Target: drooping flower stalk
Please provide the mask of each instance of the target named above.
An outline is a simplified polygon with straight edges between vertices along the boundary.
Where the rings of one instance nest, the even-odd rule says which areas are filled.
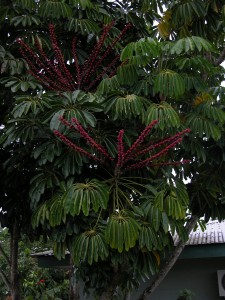
[[[68,139],[61,133],[55,129],[54,134],[58,137],[70,148],[96,161],[102,162],[101,161],[101,160],[95,156],[90,153],[86,151],[82,148],[78,146],[73,143]]]
[[[79,133],[80,133],[82,137],[88,141],[93,148],[95,148],[105,156],[112,160],[114,160],[102,146],[95,142],[93,138],[91,138],[89,134],[88,134],[77,120],[78,119],[72,118],[72,121],[75,125],[75,127]]]
[[[114,67],[117,62],[119,59],[119,55],[117,55],[113,61],[104,69],[96,79],[91,82],[89,86],[85,88],[85,92],[86,91],[92,90],[91,89],[96,83],[100,81],[100,80],[103,76],[106,73],[113,67]],[[115,72],[114,70],[113,72]],[[109,77],[111,77],[110,75]]]
[[[133,153],[134,153],[138,146],[143,143],[143,142],[146,137],[150,132],[152,129],[158,122],[159,121],[155,120],[153,121],[145,128],[137,139],[133,144],[128,150],[125,154],[125,159],[126,161],[130,159],[132,154]]]
[[[170,162],[163,162],[151,164],[151,167],[162,166],[177,166],[189,163],[192,161],[190,160],[180,160],[182,161]]]
[[[124,161],[124,150],[123,139],[124,131],[122,128],[119,132],[118,137],[118,158],[117,165],[119,168],[123,165]]]
[[[78,58],[76,50],[77,43],[77,39],[75,38],[73,38],[72,43],[72,52],[74,60],[74,63],[77,75],[77,85],[78,89],[80,88],[81,80],[81,71]]]
[[[123,139],[124,134],[124,130],[122,129],[119,131],[117,139],[117,161],[108,153],[106,149],[96,142],[75,118],[72,119],[72,123],[68,121],[62,117],[60,117],[60,121],[69,128],[75,128],[80,134],[88,143],[95,152],[95,155],[74,144],[65,137],[64,135],[57,131],[54,132],[56,136],[60,138],[64,143],[74,150],[88,157],[97,161],[101,164],[106,162],[101,158],[100,160],[97,156],[98,152],[100,152],[105,160],[109,159],[113,162],[115,161],[114,166],[115,170],[114,174],[117,176],[124,171],[129,170],[138,169],[146,167],[167,166],[177,166],[191,162],[188,160],[184,160],[172,162],[160,162],[159,159],[167,154],[169,150],[175,147],[182,142],[182,136],[190,132],[190,129],[186,129],[172,136],[150,146],[148,146],[140,151],[138,149],[144,142],[145,139],[149,134],[153,127],[158,122],[155,120],[150,124],[142,131],[140,135],[127,151],[125,153]],[[150,150],[154,151],[149,158],[139,158],[142,156],[146,155]]]
[[[179,143],[182,141],[182,138],[179,138],[165,148],[154,155],[148,158],[137,163],[131,164],[131,165],[126,167],[127,171],[129,169],[137,169],[145,167],[150,165],[152,162],[154,160],[165,155],[169,150],[169,149],[173,148]]]
[[[104,26],[102,34],[86,61],[82,65],[79,61],[77,53],[77,46],[78,42],[75,37],[72,41],[72,48],[73,62],[70,66],[64,57],[59,45],[55,32],[55,28],[53,24],[49,24],[49,34],[54,55],[52,59],[49,58],[44,51],[38,39],[35,40],[35,45],[36,49],[34,50],[22,40],[18,38],[17,42],[21,45],[20,51],[30,68],[29,73],[42,83],[42,85],[49,89],[59,92],[72,92],[77,89],[80,89],[85,91],[89,91],[93,90],[101,79],[106,75],[110,77],[114,74],[119,60],[119,55],[115,55],[112,52],[115,45],[125,34],[131,26],[130,24],[126,25],[119,35],[112,41],[111,45],[104,49],[104,44],[112,27],[114,26],[114,21],[109,24]],[[104,63],[109,54],[113,54],[109,62]]]
[[[67,80],[73,90],[75,89],[75,84],[74,79],[72,75],[68,69],[65,63],[63,55],[58,45],[57,39],[55,33],[54,26],[55,25],[51,24],[49,26],[50,39],[51,39],[53,49],[55,53],[56,58],[58,61],[58,63],[62,71],[63,77],[64,78]]]
[[[147,153],[148,152],[153,149],[155,149],[166,144],[170,143],[174,140],[175,140],[180,137],[186,133],[189,133],[190,131],[190,129],[188,128],[174,135],[173,136],[156,143],[155,143],[144,149],[136,153],[136,157]]]
[[[82,78],[83,83],[87,83],[87,80],[91,73],[95,67],[95,66],[98,67],[96,64],[98,57],[99,54],[110,30],[114,24],[114,21],[108,25],[104,26],[103,31],[103,33],[98,42],[96,46],[91,53],[88,59],[85,63],[83,69],[82,75],[83,79]]]
[[[126,31],[130,29],[133,26],[130,24],[131,23],[127,24],[119,35],[119,36],[116,37],[113,41],[111,45],[109,45],[103,54],[97,62],[96,60],[95,67],[98,68],[104,60],[109,54],[113,49],[113,48],[118,41],[125,35]],[[114,24],[113,22],[112,24]]]

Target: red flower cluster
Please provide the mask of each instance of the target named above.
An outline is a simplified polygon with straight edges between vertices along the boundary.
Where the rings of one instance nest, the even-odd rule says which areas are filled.
[[[39,280],[37,283],[36,281],[36,285],[39,285],[46,282],[44,281],[46,280],[43,279]]]
[[[75,68],[75,74],[71,73],[60,49],[58,44],[53,23],[49,25],[49,31],[53,52],[54,50],[54,56],[52,60],[45,53],[37,37],[35,41],[36,51],[32,50],[25,42],[20,39],[16,40],[21,46],[20,50],[22,55],[28,64],[30,68],[29,72],[47,88],[58,92],[63,91],[67,92],[76,90],[77,89],[82,89],[85,91],[89,91],[95,87],[96,85],[106,74],[110,77],[115,73],[115,67],[119,59],[119,55],[116,55],[110,62],[103,65],[105,59],[113,49],[115,45],[122,37],[131,26],[129,23],[104,51],[103,48],[104,43],[110,31],[114,24],[113,22],[103,27],[103,32],[88,58],[83,64],[80,64],[78,58],[76,49],[77,47],[77,41],[75,37],[72,42],[72,51],[74,62],[73,64]],[[99,68],[103,69],[98,76],[94,76]]]
[[[157,123],[156,119],[144,129],[136,140],[126,152],[124,150],[123,138],[124,134],[124,130],[122,128],[119,132],[117,140],[118,140],[117,149],[118,156],[117,161],[115,168],[118,175],[123,167],[124,170],[137,169],[149,166],[175,166],[187,163],[191,161],[185,160],[174,162],[158,162],[159,158],[166,155],[171,148],[174,148],[177,144],[181,143],[183,135],[190,132],[190,129],[186,129],[172,136],[161,141],[155,143],[141,150],[138,150],[143,143],[145,139],[152,129]],[[86,141],[87,141],[91,148],[96,150],[96,155],[92,154],[88,152],[82,148],[76,145],[66,138],[63,134],[58,131],[54,131],[55,135],[58,137],[67,145],[72,149],[82,154],[87,156],[92,159],[101,163],[104,163],[103,159],[100,159],[96,156],[99,151],[106,159],[109,159],[114,162],[114,158],[110,156],[106,149],[105,149],[94,140],[75,118],[72,119],[72,122],[69,122],[62,117],[60,117],[60,121],[69,128],[75,128]],[[150,157],[143,159],[141,157],[149,152]],[[150,151],[154,151],[153,155]]]

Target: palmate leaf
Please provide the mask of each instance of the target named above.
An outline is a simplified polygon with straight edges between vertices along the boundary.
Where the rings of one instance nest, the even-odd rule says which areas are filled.
[[[23,7],[21,8],[31,11],[35,9],[36,7],[36,1],[34,0],[16,0],[14,1],[19,7]]]
[[[117,249],[119,253],[123,252],[125,248],[126,251],[135,246],[137,240],[139,235],[140,226],[136,220],[132,217],[128,215],[129,214],[125,211],[120,211],[122,212],[116,212],[111,215],[108,222],[105,232],[105,237],[106,241],[110,246],[111,248],[116,249]]]
[[[86,231],[79,235],[73,240],[71,249],[70,249],[72,253],[73,261],[77,264],[84,262],[88,262],[91,266],[93,262],[99,262],[97,261],[106,259],[109,253],[108,249],[108,245],[106,244],[105,239],[103,234],[102,232],[95,229],[91,229]]]
[[[202,147],[202,138],[201,138],[196,135],[195,139],[188,140],[184,140],[182,143],[183,147],[186,151],[191,153],[192,156],[195,156],[200,160],[204,162],[206,161],[206,152],[207,154],[205,147]]]
[[[53,173],[52,170],[44,170],[38,174],[31,179],[30,185],[29,194],[31,201],[31,206],[35,208],[40,199],[41,195],[47,190],[45,189],[51,188],[54,186],[59,184],[59,180],[56,174]]]
[[[168,38],[171,32],[171,26],[169,22],[163,22],[165,21],[161,22],[158,25],[158,31],[161,37],[166,38]]]
[[[47,203],[47,207],[49,208],[49,223],[51,227],[54,227],[61,224],[66,221],[66,213],[64,209],[64,204],[63,200],[64,200],[61,194],[59,194],[55,196]]]
[[[41,205],[34,211],[36,212],[32,215],[32,219],[31,223],[33,228],[35,228],[39,226],[41,223],[42,227],[44,225],[47,220],[48,222],[49,216],[49,210],[46,204],[47,203],[45,203]]]
[[[54,227],[63,223],[62,222],[66,223],[65,222],[66,218],[66,214],[63,205],[63,200],[62,193],[58,193],[49,200],[43,203],[36,209],[34,214],[32,216],[32,224],[33,228],[37,227],[41,224],[44,228],[44,225]]]
[[[181,70],[185,69],[185,70],[189,71],[193,69],[197,70],[195,71],[199,70],[202,72],[212,72],[215,70],[215,66],[208,60],[205,58],[198,55],[199,56],[187,57],[183,57],[176,59],[176,66]]]
[[[173,14],[172,15],[172,19],[174,23],[183,24],[183,23],[188,24],[193,21],[197,18],[202,17],[206,15],[206,9],[204,3],[200,0],[194,1],[189,1],[181,4],[179,3],[174,10]]]
[[[134,64],[124,64],[126,65],[121,65],[117,70],[117,78],[119,83],[123,85],[132,85],[136,83],[138,79],[138,67]]]
[[[136,258],[135,264],[136,276],[140,278],[145,278],[149,279],[151,275],[153,275],[158,271],[159,267],[158,261],[156,255],[153,254],[153,252],[145,251],[139,251],[139,252]]]
[[[168,70],[163,70],[158,74],[156,75],[154,83],[154,93],[160,93],[161,95],[178,98],[177,97],[182,95],[185,91],[185,86],[183,78],[179,74],[174,71],[170,70],[166,69]]]
[[[69,0],[69,3],[73,5],[78,8],[81,8],[85,10],[87,8],[93,8],[93,4],[92,1],[88,0]]]
[[[83,162],[84,160],[85,162],[85,157],[78,152],[68,149],[65,151],[64,149],[64,151],[55,161],[55,165],[60,168],[61,168],[62,172],[62,173],[65,177],[66,178],[70,175],[80,174],[82,170]],[[43,156],[45,156],[45,153],[43,153]],[[49,147],[48,150],[50,151]],[[54,151],[53,154],[54,156]]]
[[[28,69],[28,66],[24,59],[19,58],[15,58],[10,52],[6,51],[6,50],[4,47],[0,46],[0,70],[1,74],[5,73],[9,73],[11,75],[21,74]],[[8,82],[6,81],[10,79],[10,77],[8,78],[3,78],[2,77],[1,82]]]
[[[146,124],[150,124],[153,120],[158,120],[158,124],[155,126],[158,126],[162,131],[166,128],[175,127],[179,127],[180,125],[180,119],[177,113],[168,102],[161,102],[160,104],[156,104],[154,103],[150,105],[143,120]]]
[[[17,16],[11,19],[11,23],[15,26],[21,25],[25,27],[27,26],[31,26],[32,24],[39,25],[41,21],[40,20],[37,16],[29,15],[23,15],[21,16]]]
[[[39,131],[40,129],[40,120],[38,120],[36,115],[32,114],[27,115],[29,116],[18,118],[13,118],[8,121],[8,125],[6,131],[6,135],[7,139],[5,140],[4,147],[8,145],[14,141],[19,140],[22,142],[26,142],[28,140],[32,140]]]
[[[220,124],[224,124],[225,122],[225,117],[224,106],[220,105],[217,105],[217,103],[214,104],[212,103],[213,99],[212,98],[209,94],[205,93],[199,96],[203,99],[202,103],[197,107],[196,111],[203,115],[204,116],[209,118],[215,121],[215,122],[219,122]],[[211,99],[212,101],[210,101]]]
[[[196,51],[201,52],[202,50],[205,51],[212,51],[213,48],[211,44],[205,39],[201,37],[197,36],[190,36],[192,37],[187,37],[180,39],[172,44],[169,52],[173,55],[174,54],[181,54],[182,52],[184,53]]]
[[[185,89],[186,91],[190,91],[190,90],[194,89],[199,92],[202,91],[206,90],[207,85],[206,84],[202,77],[198,76],[191,75],[187,74],[185,74],[184,73],[183,78],[185,85]]]
[[[159,208],[160,211],[164,212],[169,216],[177,220],[180,219],[184,219],[186,214],[187,207],[189,202],[189,197],[187,192],[186,187],[183,183],[179,182],[176,182],[176,186],[172,185],[168,185],[163,189],[156,194],[154,201],[154,205]]]
[[[140,249],[141,248],[147,248],[149,252],[150,251],[157,249],[161,251],[162,247],[161,237],[159,237],[158,232],[154,230],[150,223],[143,223],[142,225],[141,223],[141,228],[138,240]]]
[[[40,145],[37,145],[31,155],[36,159],[38,159],[39,163],[39,165],[42,165],[46,163],[47,161],[52,162],[56,156],[59,156],[62,152],[62,144],[58,141],[54,139],[49,139],[48,141],[44,142]]]
[[[31,96],[25,95],[21,95],[23,96],[16,96],[15,99],[16,99],[14,109],[13,107],[12,113],[14,117],[15,118],[22,117],[20,116],[27,115],[30,111],[34,113],[35,113],[40,110],[41,111],[43,111],[48,108],[51,108],[50,101],[52,100],[46,96],[42,95]]]
[[[120,85],[118,81],[116,74],[115,76],[108,78],[103,79],[98,86],[97,91],[98,94],[105,95],[109,93],[119,89]]]
[[[160,36],[164,38],[168,38],[172,30],[171,21],[171,10],[166,10],[163,15],[163,16],[160,21],[158,25],[158,29]]]
[[[111,112],[113,119],[130,119],[134,117],[140,116],[144,116],[143,115],[148,104],[147,100],[144,98],[140,96],[138,96],[134,94],[129,94],[115,93],[108,97],[104,103],[106,113],[107,112]]]
[[[141,65],[145,65],[149,62],[150,62],[153,57],[157,57],[159,55],[159,51],[160,51],[159,45],[156,40],[149,38],[145,38],[147,39],[142,39],[139,41],[130,43],[122,50],[121,57],[121,61],[125,61],[128,59],[131,64]]]
[[[215,140],[219,140],[221,137],[221,130],[214,120],[208,118],[202,114],[196,113],[198,112],[193,112],[187,116],[187,121],[186,119],[187,124],[190,128],[193,133],[199,135],[197,136],[202,137],[206,136],[208,138],[212,137]]]
[[[98,112],[102,111],[101,103],[98,103],[96,99],[97,97],[90,93],[85,93],[79,90],[74,91],[76,92],[70,93],[63,93],[63,97],[57,97],[55,101],[52,103],[53,109],[47,112],[45,116],[48,121],[50,118],[50,127],[53,131],[53,129],[58,129],[61,123],[58,117],[62,116],[69,121],[73,118],[77,119],[84,127],[90,126],[94,127],[96,123],[96,119],[93,112]]]
[[[94,33],[98,33],[100,30],[100,28],[97,23],[92,20],[86,19],[82,19],[70,18],[67,24],[67,27],[69,31],[73,31],[78,32],[84,35],[85,34]]]
[[[57,259],[62,260],[60,259],[65,259],[65,256],[67,248],[66,242],[65,241],[63,242],[54,242],[53,245],[53,252]]]
[[[24,92],[30,89],[35,89],[37,88],[42,89],[42,87],[38,82],[33,79],[33,77],[28,74],[20,77],[13,76],[6,78],[2,79],[0,82],[4,84],[6,88],[10,87],[12,92],[14,93],[20,90]]]
[[[66,5],[65,0],[41,0],[39,4],[39,14],[43,17],[52,17],[60,19],[59,18],[61,17],[68,18],[72,16],[72,11],[71,7],[67,4]]]
[[[91,208],[96,212],[101,208],[106,209],[108,204],[109,196],[109,190],[107,185],[93,178],[91,181],[84,183],[76,183],[71,186],[66,192],[63,197],[64,199],[64,206],[66,213],[70,213],[72,216],[79,215],[82,211],[85,216],[89,215]]]
[[[163,229],[165,233],[167,233],[169,229],[169,222],[167,214],[159,209],[157,206],[153,205],[152,199],[149,200],[149,196],[146,201],[145,200],[141,206],[141,207],[145,214],[147,222],[149,222],[153,228],[156,232],[160,230],[158,229],[162,226]]]

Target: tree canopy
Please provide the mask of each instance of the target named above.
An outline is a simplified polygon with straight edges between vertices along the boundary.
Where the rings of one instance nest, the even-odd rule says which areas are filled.
[[[221,65],[225,57],[224,31],[225,7],[223,1],[161,1],[134,1],[48,0],[42,1],[28,0],[6,1],[0,1],[1,128],[1,164],[0,175],[3,186],[0,196],[1,223],[9,227],[16,218],[19,228],[31,237],[42,235],[51,236],[55,255],[60,259],[64,257],[66,248],[70,251],[75,266],[77,279],[85,282],[86,289],[93,288],[102,299],[124,299],[129,291],[158,271],[163,261],[174,248],[172,236],[176,230],[183,242],[188,236],[185,225],[192,215],[207,221],[211,218],[221,220],[225,217],[224,193],[225,187],[223,176],[225,169],[224,128],[225,117],[224,104],[224,88],[221,84],[224,79],[224,69]]]

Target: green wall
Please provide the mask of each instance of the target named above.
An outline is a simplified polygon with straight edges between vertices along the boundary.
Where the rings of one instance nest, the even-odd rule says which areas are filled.
[[[223,298],[219,297],[217,279],[217,270],[225,270],[225,258],[199,258],[197,259],[180,259],[173,268],[166,278],[154,293],[147,299],[156,300],[176,300],[179,294],[179,290],[184,289],[189,289],[197,295],[194,299],[199,300],[220,300]],[[136,300],[140,294],[140,289],[131,295],[131,300]],[[142,291],[146,285],[143,285],[141,289]]]

